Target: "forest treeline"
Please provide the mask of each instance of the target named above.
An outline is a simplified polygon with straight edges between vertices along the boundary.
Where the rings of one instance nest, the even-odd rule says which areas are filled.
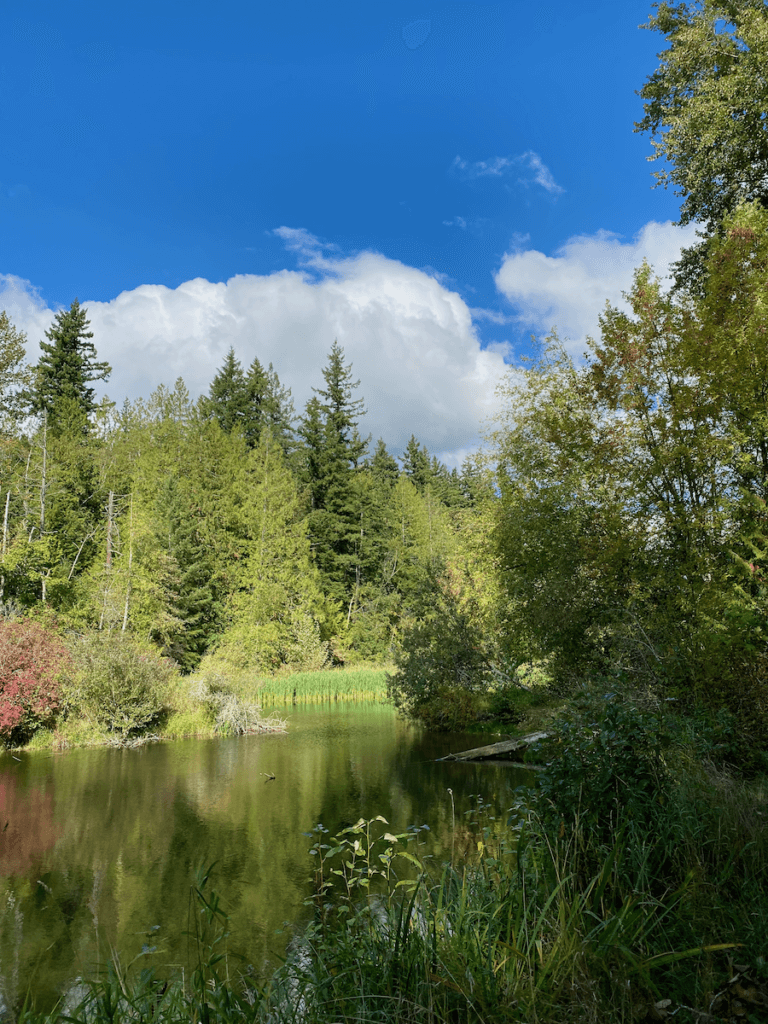
[[[194,401],[181,379],[171,389],[161,386],[147,399],[116,406],[107,399],[96,402],[93,383],[109,378],[109,365],[99,361],[86,311],[77,301],[57,314],[35,366],[25,364],[23,337],[3,313],[0,323],[0,351],[3,425],[0,475],[3,514],[0,595],[6,613],[36,614],[45,607],[69,630],[127,633],[154,644],[188,672],[212,649],[233,668],[271,671],[285,664],[312,668],[323,662],[386,658],[425,571],[446,559],[462,513],[476,505],[484,484],[472,464],[452,473],[413,436],[399,461],[360,432],[365,409],[342,349],[334,342],[314,394],[300,417],[273,366],[263,367],[257,357],[246,370],[231,350],[205,395]]]
[[[51,612],[69,632],[127,633],[154,645],[189,673],[206,655],[226,670],[262,672],[379,659],[398,663],[390,692],[400,708],[437,727],[462,726],[476,716],[489,692],[513,697],[526,691],[525,666],[536,666],[562,691],[595,676],[632,681],[687,706],[729,711],[762,736],[768,689],[765,572],[768,526],[765,502],[768,473],[768,213],[758,203],[741,204],[708,244],[702,289],[664,288],[648,265],[638,269],[625,312],[607,306],[585,361],[575,364],[553,334],[526,367],[511,367],[502,385],[503,409],[482,453],[451,472],[413,437],[399,460],[361,434],[365,406],[342,349],[334,342],[314,394],[299,417],[276,371],[256,360],[245,370],[231,350],[205,395],[193,401],[182,381],[121,407],[95,400],[91,384],[109,373],[92,343],[86,313],[77,303],[57,314],[36,366],[25,366],[22,336],[3,318],[2,552],[0,583],[5,614]]]

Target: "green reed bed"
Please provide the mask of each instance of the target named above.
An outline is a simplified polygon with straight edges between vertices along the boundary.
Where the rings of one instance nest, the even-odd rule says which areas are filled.
[[[260,703],[266,705],[311,704],[335,701],[362,701],[366,700],[383,701],[387,698],[386,681],[387,670],[382,668],[344,668],[309,672],[301,672],[289,675],[264,678],[258,681],[256,695]]]

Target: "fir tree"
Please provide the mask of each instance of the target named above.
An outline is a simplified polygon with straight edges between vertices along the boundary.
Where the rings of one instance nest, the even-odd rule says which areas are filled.
[[[357,432],[358,419],[366,413],[363,399],[352,399],[353,391],[360,385],[360,381],[352,381],[352,369],[345,364],[343,350],[335,340],[329,355],[328,365],[322,371],[326,385],[325,389],[312,389],[324,400],[321,404],[325,413],[329,441],[337,446],[351,464],[355,467],[367,448],[368,440],[362,441]]]
[[[376,483],[390,488],[394,487],[400,472],[396,459],[387,450],[385,442],[380,438],[377,442],[376,448],[370,462],[370,471],[373,478]]]
[[[419,491],[422,493],[431,480],[431,470],[429,452],[425,446],[420,445],[414,434],[410,439],[403,453],[400,457],[404,472]]]
[[[159,525],[164,534],[168,553],[176,567],[176,592],[172,602],[172,614],[180,623],[167,640],[165,650],[186,671],[193,671],[221,627],[222,608],[215,584],[215,559],[205,535],[201,512],[197,502],[183,492],[176,478],[170,477],[166,482],[160,502],[162,518]]]
[[[207,399],[204,403],[205,410],[216,419],[223,430],[228,433],[238,430],[244,431],[248,416],[248,389],[242,367],[235,355],[234,349],[230,348],[223,365],[212,381]]]
[[[271,362],[266,372],[257,357],[253,359],[246,378],[246,391],[248,403],[248,414],[245,432],[246,439],[250,447],[254,447],[259,441],[264,428],[269,425],[273,440],[277,441],[285,454],[290,454],[295,445],[295,433],[294,429],[295,411],[290,388],[283,387]]]
[[[351,368],[345,364],[343,350],[335,341],[323,372],[325,388],[313,389],[317,394],[307,404],[306,413],[299,431],[304,442],[303,469],[312,504],[309,526],[315,560],[322,575],[324,588],[331,598],[348,603],[353,595],[357,579],[356,556],[359,527],[359,497],[355,488],[355,476],[369,442],[359,436],[357,419],[365,412],[363,401],[352,397],[360,382],[353,380]]]
[[[40,342],[42,353],[35,371],[35,380],[30,393],[31,411],[36,414],[46,413],[50,429],[57,433],[63,426],[63,421],[80,412],[87,429],[87,419],[96,409],[95,392],[90,383],[97,380],[106,380],[111,372],[109,363],[97,360],[95,347],[91,339],[94,333],[86,329],[91,325],[86,316],[87,312],[75,298],[69,310],[63,310],[56,314],[54,323],[46,335],[50,342]]]
[[[286,454],[295,446],[293,425],[295,414],[290,389],[283,387],[272,363],[266,371],[256,357],[246,374],[231,347],[224,364],[213,380],[208,395],[202,403],[205,412],[217,420],[222,429],[227,433],[240,432],[251,449],[258,444],[264,427],[269,425],[274,439],[279,443]]]

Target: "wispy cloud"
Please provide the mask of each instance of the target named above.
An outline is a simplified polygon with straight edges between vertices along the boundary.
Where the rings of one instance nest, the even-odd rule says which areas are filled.
[[[484,321],[499,325],[505,325],[517,322],[517,316],[513,315],[505,314],[499,311],[480,307],[470,307],[470,311],[473,321]]]
[[[528,170],[532,174],[534,183],[539,185],[551,194],[559,194],[565,191],[561,186],[556,183],[553,176],[550,171],[543,162],[538,154],[533,151],[528,151],[519,158],[520,162],[526,165]]]
[[[338,253],[338,246],[332,243],[325,243],[304,228],[293,228],[282,226],[269,232],[282,240],[287,250],[295,254],[300,266],[308,267],[325,272],[334,272],[337,260],[326,257],[325,251],[334,254]]]
[[[555,180],[551,172],[536,152],[528,151],[515,156],[498,156],[485,160],[470,162],[457,155],[451,165],[451,171],[463,180],[473,180],[486,177],[495,177],[499,178],[517,176],[516,180],[524,186],[539,185],[552,195],[560,194],[565,191]]]
[[[491,222],[490,218],[482,217],[470,217],[468,218],[457,215],[452,218],[443,220],[442,224],[447,227],[454,227],[472,234],[476,236],[481,236],[486,232]]]

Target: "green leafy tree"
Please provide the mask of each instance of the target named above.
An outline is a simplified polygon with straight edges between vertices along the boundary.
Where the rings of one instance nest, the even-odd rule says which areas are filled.
[[[398,643],[393,649],[397,672],[388,679],[389,694],[401,710],[433,728],[446,729],[463,728],[477,715],[482,694],[500,682],[512,689],[516,685],[505,670],[504,648],[500,637],[501,582],[495,561],[491,537],[495,521],[488,507],[481,512],[473,510],[461,513],[461,527],[458,533],[446,533],[444,549],[429,561],[423,556],[413,567],[412,582],[401,619]],[[402,477],[406,489],[412,489],[411,483]]]
[[[663,159],[666,165],[655,174],[660,184],[673,185],[683,200],[680,223],[703,223],[705,240],[718,231],[726,215],[734,212],[740,203],[751,201],[768,206],[768,81],[764,72],[768,62],[768,9],[762,0],[705,0],[701,2],[659,3],[646,27],[664,34],[669,44],[661,54],[659,67],[646,82],[640,93],[645,102],[645,116],[635,128],[652,136],[655,153],[653,159]],[[700,286],[708,249],[706,241],[685,253],[678,267],[682,281]]]
[[[601,319],[602,336],[584,367],[576,367],[556,348],[529,370],[509,373],[507,422],[498,439],[500,501],[497,533],[512,637],[538,657],[550,658],[560,677],[597,670],[629,673],[682,699],[730,709],[757,730],[768,701],[768,653],[761,582],[765,501],[768,478],[766,402],[765,283],[768,270],[768,211],[753,203],[726,220],[710,249],[703,295],[666,294],[648,267],[641,268],[627,297],[631,313],[609,308]],[[745,588],[745,565],[751,578]]]
[[[320,591],[317,571],[312,562],[303,507],[296,481],[286,464],[281,446],[266,427],[258,444],[242,461],[233,479],[234,518],[232,527],[238,539],[232,562],[236,564],[234,586],[227,602],[227,626],[217,645],[216,657],[231,666],[242,669],[270,670],[294,659],[299,638],[315,634],[315,624],[319,624],[326,614],[326,604]]]
[[[26,335],[14,327],[5,311],[0,309],[0,416],[6,429],[21,416],[24,410],[24,391],[30,387],[32,379],[31,370],[26,364]]]
[[[554,338],[528,370],[510,370],[503,393],[506,399],[503,426],[496,436],[497,478],[501,499],[495,507],[497,556],[504,587],[503,630],[507,657],[514,663],[552,659],[557,677],[563,680],[605,667],[604,631],[616,605],[624,603],[625,595],[615,591],[626,578],[620,564],[628,555],[617,539],[630,536],[610,488],[602,475],[600,417],[582,386],[580,373]]]

